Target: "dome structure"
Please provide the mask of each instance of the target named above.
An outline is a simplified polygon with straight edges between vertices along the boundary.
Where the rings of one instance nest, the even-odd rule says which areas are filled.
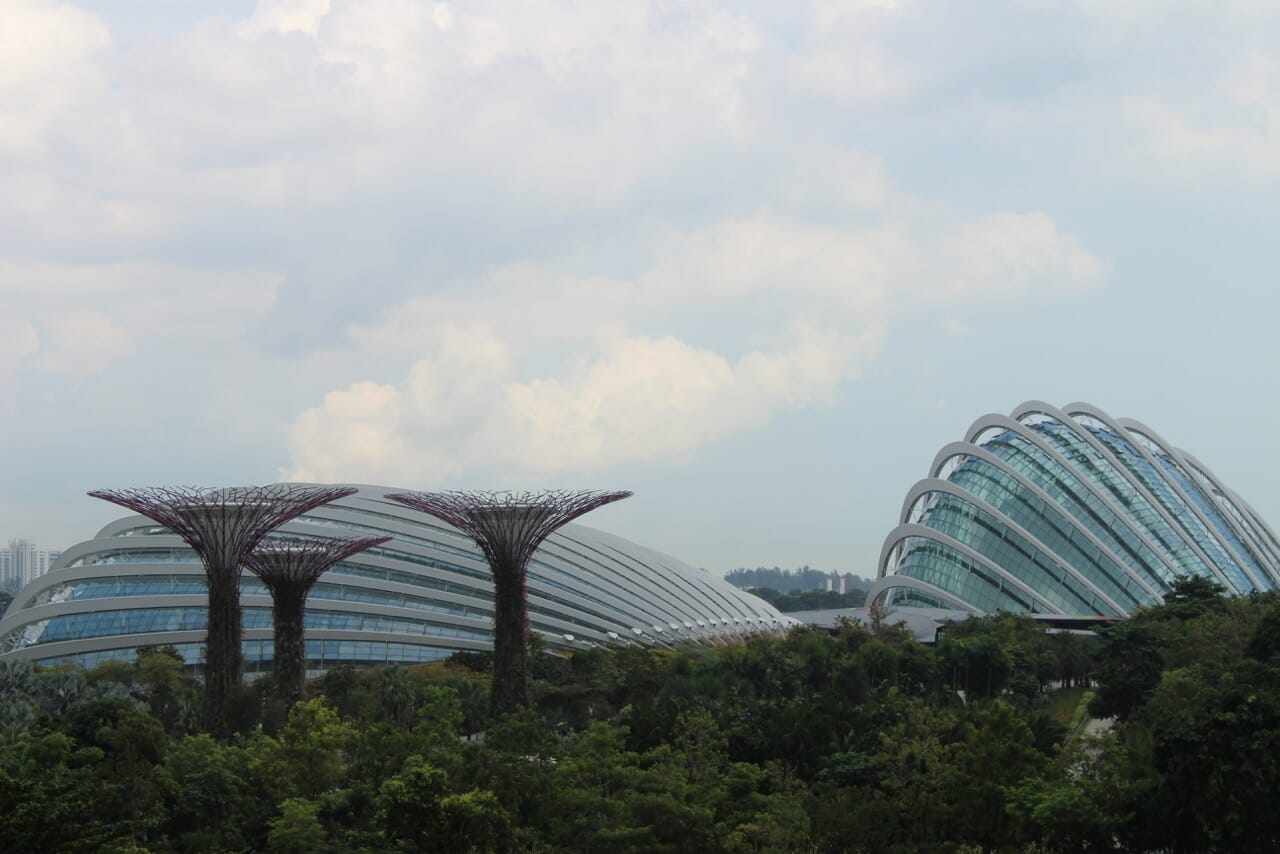
[[[936,455],[929,474],[908,492],[897,527],[887,536],[869,600],[891,605],[923,605],[983,613],[1001,611],[1082,616],[1124,616],[1138,608],[1161,603],[1177,577],[1209,577],[1234,595],[1267,590],[1280,586],[1280,541],[1254,510],[1193,456],[1170,445],[1151,429],[1129,418],[1114,419],[1095,407],[1080,402],[1061,409],[1034,400],[1021,405],[1008,417],[992,414],[975,421],[964,441],[949,444]]]
[[[352,495],[317,508],[282,526],[272,537],[390,536],[390,541],[347,558],[321,577],[306,601],[307,668],[315,673],[337,664],[419,663],[442,659],[460,651],[488,651],[492,646],[493,590],[488,564],[473,541],[459,530],[385,497],[390,488],[365,486]],[[65,550],[51,570],[22,589],[0,622],[0,656],[50,664],[72,661],[90,666],[109,658],[132,658],[141,645],[174,645],[190,665],[202,663],[207,605],[204,572],[196,555],[178,536],[144,516],[127,516],[106,526],[92,539]],[[567,650],[595,645],[713,643],[786,628],[795,623],[762,600],[671,557],[583,525],[568,524],[546,540],[528,567],[528,609],[531,626],[552,650]],[[272,662],[271,599],[261,580],[246,572],[241,579],[246,673],[268,670]]]

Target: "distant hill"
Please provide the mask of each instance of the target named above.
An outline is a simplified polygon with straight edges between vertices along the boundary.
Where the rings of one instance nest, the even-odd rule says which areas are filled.
[[[782,593],[769,588],[756,587],[750,588],[750,592],[768,602],[780,611],[785,613],[862,607],[865,603],[867,590],[859,588],[849,590],[845,593],[822,590],[807,590]]]

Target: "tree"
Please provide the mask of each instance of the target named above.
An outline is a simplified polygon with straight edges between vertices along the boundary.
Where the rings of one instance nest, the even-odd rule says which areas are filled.
[[[354,732],[320,696],[294,706],[290,712],[288,722],[275,739],[266,738],[256,760],[258,773],[273,784],[279,797],[312,797],[339,787],[345,775],[349,761],[347,749]]]
[[[1272,605],[1265,610],[1260,618],[1250,639],[1247,649],[1247,654],[1259,661],[1274,664],[1280,663],[1280,605]]]
[[[450,794],[447,774],[417,756],[409,758],[401,772],[382,784],[377,797],[378,825],[385,838],[404,849],[421,852],[463,852],[481,854],[506,850],[512,841],[511,819],[491,791],[473,790],[459,794]]]
[[[1159,610],[1159,617],[1167,619],[1189,620],[1199,616],[1224,604],[1225,587],[1211,578],[1197,575],[1185,575],[1177,578],[1172,582],[1170,591],[1165,597],[1165,606]]]
[[[1089,705],[1089,713],[1095,717],[1114,717],[1125,721],[1148,699],[1159,683],[1163,667],[1163,661],[1156,633],[1151,626],[1139,619],[1112,624],[1101,631],[1106,643],[1098,654],[1094,675],[1097,684],[1095,696]]]
[[[97,851],[110,843],[126,843],[131,837],[133,828],[119,825],[109,803],[110,796],[101,789],[93,766],[103,758],[100,749],[78,749],[74,740],[62,733],[24,734],[5,752],[0,777],[0,845],[5,852],[57,851],[72,854]]]
[[[168,781],[166,834],[179,851],[237,850],[249,847],[249,841],[265,823],[276,801],[259,790],[250,770],[250,747],[221,743],[206,733],[171,739],[164,759],[163,770]]]
[[[1166,672],[1142,713],[1142,725],[1151,735],[1153,763],[1162,783],[1148,808],[1165,830],[1165,845],[1174,850],[1280,850],[1280,814],[1274,808],[1274,793],[1280,786],[1280,769],[1273,760],[1280,747],[1280,670],[1250,660],[1227,666],[1208,664]]]
[[[318,804],[304,798],[288,798],[281,804],[281,815],[271,821],[268,839],[268,851],[283,854],[320,854],[332,850],[329,844],[328,833],[318,819]]]

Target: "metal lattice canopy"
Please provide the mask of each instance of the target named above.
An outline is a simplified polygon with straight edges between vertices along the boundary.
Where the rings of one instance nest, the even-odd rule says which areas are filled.
[[[189,487],[154,487],[88,492],[90,496],[118,504],[150,518],[176,533],[199,555],[209,570],[235,572],[250,550],[270,532],[286,522],[316,507],[357,492],[355,487],[324,485],[272,484],[264,486],[213,488]]]
[[[272,591],[279,585],[308,586],[334,565],[352,555],[393,539],[385,536],[361,538],[274,538],[262,540],[246,557],[244,565]]]
[[[389,493],[386,497],[434,516],[468,534],[479,546],[492,566],[516,567],[523,570],[540,544],[559,527],[599,507],[632,496],[631,491],[580,491],[552,490],[532,492],[486,491],[409,492]]]

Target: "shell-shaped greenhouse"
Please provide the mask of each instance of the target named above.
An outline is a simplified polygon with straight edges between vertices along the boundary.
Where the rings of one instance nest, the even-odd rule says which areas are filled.
[[[1021,405],[1008,417],[992,414],[975,421],[964,441],[949,444],[935,456],[929,477],[917,483],[906,496],[899,523],[885,542],[870,600],[890,605],[919,605],[985,613],[1001,611],[1076,616],[1124,616],[1140,607],[1160,604],[1178,576],[1200,576],[1214,580],[1235,595],[1270,590],[1280,585],[1280,542],[1258,514],[1195,457],[1170,445],[1150,428],[1130,418],[1115,419],[1082,402],[1059,409],[1035,400]]]
[[[364,486],[353,495],[322,506],[280,527],[277,536],[390,536],[392,540],[346,559],[322,576],[308,597],[306,620],[307,668],[316,673],[338,664],[424,663],[460,652],[492,649],[493,591],[488,565],[474,542],[452,526],[386,498],[389,488]],[[144,516],[131,515],[109,524],[92,539],[65,550],[51,570],[22,589],[0,622],[0,656],[51,664],[71,661],[90,666],[109,658],[132,658],[139,646],[174,645],[190,666],[202,664],[207,604],[204,574],[197,556],[178,536]],[[531,627],[551,649],[565,650],[595,645],[716,643],[785,628],[795,623],[762,600],[671,557],[584,525],[568,524],[545,540],[528,567],[528,607]],[[246,673],[268,670],[273,658],[270,597],[259,579],[246,572],[241,580]]]

